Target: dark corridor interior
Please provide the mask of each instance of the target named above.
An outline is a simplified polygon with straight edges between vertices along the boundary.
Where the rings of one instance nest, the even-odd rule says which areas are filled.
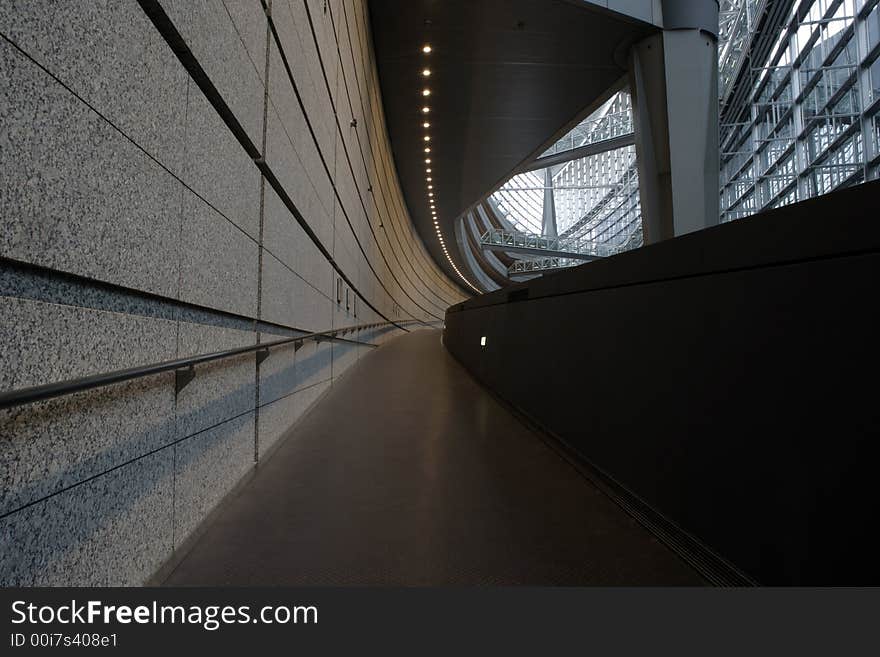
[[[360,361],[327,393],[286,437],[275,453],[242,488],[219,508],[189,552],[164,581],[169,585],[702,585],[701,576],[627,514],[482,387],[444,350],[439,330],[419,330],[393,340]]]

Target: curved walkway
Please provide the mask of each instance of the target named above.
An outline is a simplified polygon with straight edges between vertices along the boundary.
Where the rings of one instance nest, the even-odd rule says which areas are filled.
[[[699,575],[627,515],[482,388],[442,347],[439,331],[422,330],[394,339],[356,363],[288,434],[281,445],[234,498],[226,501],[197,542],[164,582],[170,585],[485,585],[508,584],[561,585],[703,585]]]

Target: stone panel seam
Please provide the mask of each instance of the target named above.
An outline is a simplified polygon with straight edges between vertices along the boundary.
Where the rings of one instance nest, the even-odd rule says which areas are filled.
[[[365,260],[381,286],[392,299],[394,297],[381,279],[376,271],[356,233],[343,203],[335,182],[330,174],[330,170],[325,155],[322,151],[306,108],[294,79],[286,54],[278,36],[271,14],[266,14],[268,19],[275,43],[280,55],[293,90],[299,104],[312,139],[326,173],[331,182],[331,186],[351,232]],[[440,320],[440,317],[424,308],[411,297],[396,277],[388,264],[383,252],[379,249],[392,277],[405,296],[411,300],[417,307],[430,316]],[[352,289],[356,291],[357,287],[347,281]]]
[[[404,241],[398,232],[398,222],[393,220],[395,217],[400,220],[400,214],[389,212],[389,206],[386,197],[385,181],[383,176],[377,176],[386,216],[391,220],[392,230],[402,253]],[[337,54],[351,114],[354,115],[354,110],[352,105],[351,96],[344,65],[332,8],[330,8],[329,13],[333,30]],[[432,285],[428,285],[416,271],[412,260],[418,260],[419,264],[422,265],[421,260],[417,259],[411,245],[409,245],[413,259],[408,261],[413,271],[420,283],[436,297],[443,304],[449,305],[448,301],[441,298]],[[343,14],[345,15],[346,33],[348,37],[349,46],[352,59],[352,63],[356,68],[356,63],[354,60],[354,51],[347,25],[348,25],[347,13],[343,2]],[[360,138],[360,134],[355,131],[356,139],[364,168],[368,172],[368,168],[362,143]],[[358,96],[361,112],[365,119],[367,115],[365,110],[357,73],[354,77],[358,87]],[[309,17],[310,25],[314,41],[317,49],[317,39],[310,13],[308,11],[308,1],[304,0]],[[354,171],[343,139],[343,146],[354,181]],[[379,207],[374,194],[372,196],[373,204],[377,213],[380,213]],[[405,271],[401,264],[396,252],[393,247],[391,249],[402,271]],[[358,193],[365,215],[367,215],[366,207],[358,188]],[[368,141],[368,145],[375,165],[377,160],[371,146]],[[382,158],[382,167],[387,175],[388,172],[384,158]],[[318,51],[319,60],[323,69],[323,61]],[[386,231],[386,237],[390,246],[392,245]],[[429,273],[423,269],[424,273],[430,277]],[[436,302],[428,302],[436,306]],[[337,118],[337,126],[339,129],[338,116]],[[408,280],[412,285],[412,282],[407,275]],[[357,189],[357,183],[355,179],[355,186]],[[422,293],[427,301],[427,296]],[[360,48],[361,53],[364,49]]]
[[[115,313],[247,331],[254,331],[254,318],[211,308],[118,285],[7,258],[0,257],[0,296]],[[260,325],[265,332],[286,335],[292,332],[309,333],[307,329],[260,320]],[[312,286],[321,296],[328,297]],[[322,331],[328,327],[316,327]]]
[[[264,224],[265,210],[265,178],[261,174],[260,181],[259,229],[257,275],[257,314],[254,324],[257,344],[261,342],[262,296]],[[261,152],[266,153],[267,131],[267,120],[269,96],[270,30],[267,22],[264,68],[264,82],[262,137]],[[254,462],[259,462],[259,431],[260,427],[259,418],[261,387],[261,358],[255,358],[254,420]],[[271,9],[271,0],[269,0],[268,8]]]
[[[393,323],[405,332],[409,330],[394,322],[383,313],[369,300],[361,294],[322,243],[263,158],[240,124],[187,45],[162,6],[155,0],[138,0],[139,4],[158,31],[218,114],[272,186],[278,196],[296,218],[303,229],[328,262],[371,309],[384,319]],[[267,6],[263,0],[264,11]],[[271,16],[268,16],[271,26]]]
[[[363,74],[365,79],[369,78],[375,82],[378,89],[378,82],[375,75],[377,68],[377,64],[374,58],[374,52],[370,49],[364,47],[360,35],[357,22],[355,27],[358,37],[359,50],[362,54],[366,52],[367,58],[362,59]],[[435,274],[439,275],[439,281],[445,286],[449,288],[450,292],[461,297],[461,292],[456,289],[457,284],[455,278],[450,279],[439,265],[428,254],[427,262],[434,265],[435,270]],[[387,156],[387,149],[383,149],[386,153],[379,158],[386,173],[384,180],[380,176],[380,181],[389,182],[398,178],[390,174]],[[408,216],[404,208],[399,205],[403,197],[402,191],[398,190],[400,193],[395,195],[389,192],[388,195],[395,203],[397,207],[398,217],[402,214]],[[414,225],[411,221],[407,221],[412,230],[410,235],[424,247],[424,243],[421,238],[416,234]],[[363,98],[360,92],[359,80],[356,74],[355,78],[359,91],[358,95],[361,102],[361,111],[365,114],[365,109],[363,106]],[[343,14],[347,26],[349,23],[348,15],[344,3],[341,3]],[[350,34],[347,30],[350,51],[353,57],[354,49],[351,40]],[[384,126],[384,114],[380,103],[378,108]],[[388,207],[385,195],[385,191],[383,188],[383,203],[388,211]],[[370,74],[368,75],[366,69],[366,63],[368,57],[370,65]],[[373,153],[371,144],[368,140],[368,146],[375,160],[377,156]],[[332,8],[331,10],[331,20],[333,20]],[[424,270],[430,277],[430,272]],[[471,296],[468,291],[465,296]],[[337,50],[339,50],[338,41],[337,42]],[[356,66],[354,59],[352,64]],[[443,303],[449,303],[446,299]],[[378,204],[376,208],[378,212]]]
[[[184,442],[201,434],[219,427],[253,412],[253,409],[249,409],[185,436],[174,440],[99,472],[67,486],[58,489],[49,494],[33,500],[14,509],[0,514],[0,520],[13,515],[23,510],[87,483],[167,449],[172,448]]]
[[[209,201],[195,190],[148,151],[94,106],[87,101],[62,80],[56,76],[14,41],[0,31],[0,36],[29,61],[40,69],[95,114],[108,125],[164,171],[182,185],[187,190],[203,202],[249,240],[256,241],[251,236]]]
[[[326,70],[318,42],[314,24],[308,4],[308,0],[303,0],[319,63],[321,67],[330,102],[333,109],[334,119],[337,130],[337,136],[342,138],[341,140],[345,156],[354,186],[365,217],[365,222],[388,269],[395,281],[407,297],[422,310],[435,317],[437,317],[424,308],[409,295],[397,279],[382,248],[379,240],[369,220],[369,215],[360,190],[358,186],[357,179],[348,151],[346,143],[344,138],[333,98],[329,88],[329,82],[326,75]],[[422,286],[415,284],[409,276],[405,267],[401,264],[399,255],[392,245],[386,231],[385,236],[391,251],[398,265],[398,269],[406,278],[407,282],[411,285],[413,290],[418,292],[426,302],[443,312],[444,308],[429,299],[424,293],[422,288],[434,290],[415,272],[414,266],[410,263],[414,273]],[[343,81],[346,91],[346,97],[348,101],[351,114],[354,116],[349,90],[345,73],[345,69],[339,49],[339,44],[336,32],[336,26],[333,17],[332,9],[329,9],[330,16],[334,34],[334,38]],[[364,166],[364,170],[369,182],[368,167],[361,148],[361,155]],[[396,223],[392,223],[392,228],[399,245],[402,243],[396,229]],[[352,227],[352,234],[360,247],[360,242]],[[340,204],[347,219],[347,214],[340,198]],[[357,141],[360,147],[360,137],[355,129]],[[374,197],[373,201],[378,214],[379,210]],[[366,120],[366,115],[364,112],[364,117]]]

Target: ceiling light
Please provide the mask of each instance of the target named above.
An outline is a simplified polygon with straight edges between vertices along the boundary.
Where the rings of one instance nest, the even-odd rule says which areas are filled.
[[[430,127],[430,123],[428,122],[424,122],[423,125],[424,128],[428,128]]]
[[[430,158],[426,158],[425,161],[426,164],[430,164],[431,163],[431,159]]]
[[[430,141],[430,136],[426,135],[423,138],[424,141]]]
[[[427,68],[422,71],[422,75],[426,77],[430,76],[431,75],[431,71]]]
[[[431,52],[432,50],[431,46],[427,44],[423,46],[422,51],[422,52],[426,54]]]
[[[426,180],[430,182],[431,180],[432,182],[432,177],[427,175]]]
[[[429,184],[427,187],[429,189],[433,189],[433,186]]]
[[[428,113],[430,112],[430,108],[426,106],[424,106],[421,111],[423,112],[421,113]]]
[[[428,147],[427,146],[424,150],[425,153],[430,153],[431,151],[432,150]]]
[[[426,172],[429,173],[433,172],[432,171],[432,169],[430,168],[426,168]]]
[[[426,97],[429,96],[430,96],[431,92],[430,89],[426,89],[428,88],[424,89],[423,88],[422,95]]]

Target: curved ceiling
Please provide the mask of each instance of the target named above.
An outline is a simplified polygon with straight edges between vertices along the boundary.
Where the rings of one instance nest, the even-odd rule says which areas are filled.
[[[436,234],[429,205],[425,158],[430,157],[431,177],[439,224],[451,257],[465,274],[464,259],[457,251],[453,228],[454,219],[507,178],[520,163],[537,153],[625,75],[625,69],[614,55],[657,28],[649,24],[586,3],[561,0],[370,0],[371,23],[385,114],[398,173],[411,216],[431,255],[455,282],[462,283],[447,261]],[[431,108],[427,115],[421,111],[425,105]],[[431,53],[421,51],[428,43]],[[427,87],[431,96],[421,95]]]

